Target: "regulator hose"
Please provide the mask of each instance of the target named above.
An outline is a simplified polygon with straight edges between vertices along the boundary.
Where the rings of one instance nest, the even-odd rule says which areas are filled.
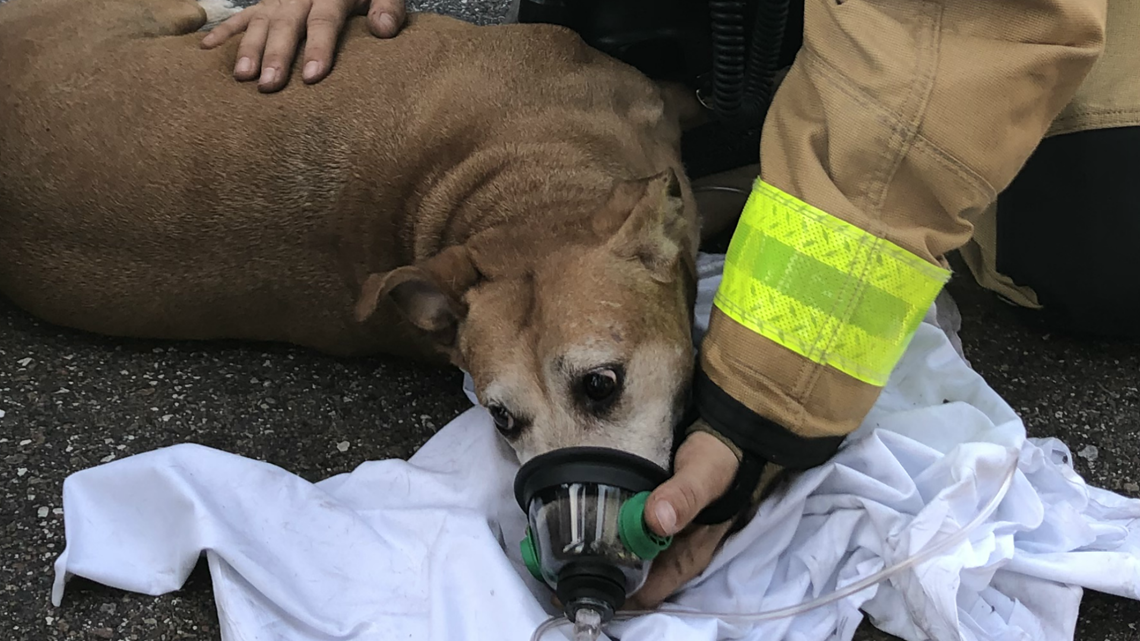
[[[709,0],[711,31],[712,69],[712,93],[711,108],[716,116],[729,124],[751,127],[759,126],[766,115],[773,96],[773,88],[781,54],[790,0],[759,0],[750,44],[745,37],[745,18],[746,0]]]
[[[744,8],[746,3],[742,0],[709,0],[711,31],[712,71],[712,107],[717,116],[723,119],[731,119],[738,114],[743,97],[744,79],[746,68],[746,40],[744,30]]]

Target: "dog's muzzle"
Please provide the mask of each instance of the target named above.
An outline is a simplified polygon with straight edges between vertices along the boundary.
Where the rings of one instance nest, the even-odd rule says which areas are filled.
[[[643,517],[646,500],[652,490],[669,478],[666,470],[648,460],[619,450],[595,447],[574,447],[556,450],[536,457],[520,468],[513,483],[516,501],[528,516],[528,531],[521,544],[522,556],[530,572],[554,590],[570,621],[575,621],[577,612],[585,607],[596,610],[606,622],[646,580],[653,559],[671,544],[671,537],[661,537],[650,530]]]

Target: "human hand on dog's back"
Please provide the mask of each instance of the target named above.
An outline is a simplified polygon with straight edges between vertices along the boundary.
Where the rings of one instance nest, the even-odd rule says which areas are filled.
[[[306,39],[302,80],[309,84],[317,82],[327,76],[332,67],[334,50],[347,18],[352,14],[367,15],[369,30],[377,37],[386,38],[396,36],[406,21],[405,0],[262,0],[257,4],[245,9],[219,24],[204,37],[200,45],[207,49],[217,47],[233,36],[244,32],[238,48],[234,76],[239,81],[258,80],[258,89],[263,92],[277,91],[286,85],[302,38]]]

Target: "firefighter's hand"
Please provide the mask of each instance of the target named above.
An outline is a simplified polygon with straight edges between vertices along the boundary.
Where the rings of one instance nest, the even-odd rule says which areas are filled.
[[[214,27],[201,41],[201,47],[208,49],[217,47],[235,35],[243,33],[237,52],[234,76],[239,81],[258,80],[258,89],[263,92],[274,92],[286,86],[301,39],[305,39],[302,78],[305,83],[315,83],[326,77],[332,68],[334,52],[344,25],[349,15],[367,13],[369,29],[373,35],[383,38],[396,36],[406,21],[405,0],[261,0],[258,4],[245,9]]]
[[[731,525],[731,521],[711,526],[689,525],[699,512],[727,491],[732,484],[739,464],[734,453],[717,438],[700,430],[689,435],[678,450],[674,463],[674,475],[651,494],[646,504],[645,519],[650,528],[661,536],[675,536],[672,545],[654,560],[646,584],[628,599],[624,609],[653,609],[683,585],[706,569]]]

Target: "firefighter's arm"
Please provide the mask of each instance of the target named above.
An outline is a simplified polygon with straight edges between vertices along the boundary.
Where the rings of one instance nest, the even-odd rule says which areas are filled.
[[[685,444],[719,461],[709,471],[739,462],[728,491],[706,491],[725,484],[721,473],[679,475],[652,495],[647,508],[651,528],[676,532],[693,523],[702,524],[662,556],[635,602],[651,607],[704,569],[731,518],[747,512],[774,469],[811,467],[825,462],[868,413],[933,300],[949,277],[943,255],[969,240],[972,217],[1010,183],[1096,60],[1103,46],[1106,0],[805,0],[804,46],[773,100],[762,134],[760,178],[734,235],[700,355],[695,394],[702,418]],[[659,503],[675,503],[673,528],[663,528],[655,517]]]
[[[696,427],[726,440],[752,472],[738,493],[755,487],[759,467],[766,463],[798,469],[822,464],[866,416],[932,302],[949,277],[943,255],[967,242],[972,232],[971,216],[986,207],[1013,179],[1099,56],[1104,39],[1106,0],[1049,0],[994,2],[983,0],[806,0],[804,45],[773,101],[762,135],[760,176],[732,240],[707,334],[701,347],[696,394],[703,422]],[[724,505],[721,515],[706,511],[706,522],[728,517],[736,506]]]

